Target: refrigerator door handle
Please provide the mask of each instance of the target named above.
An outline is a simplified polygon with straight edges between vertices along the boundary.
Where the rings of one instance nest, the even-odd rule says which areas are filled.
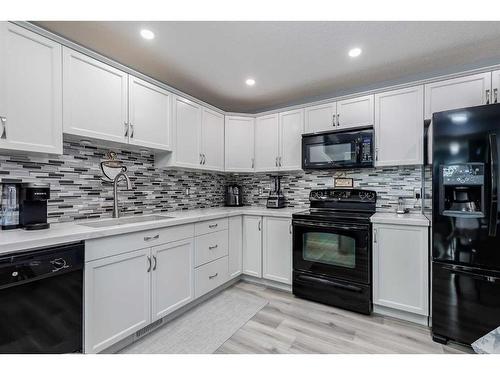
[[[498,155],[496,133],[490,133],[488,137],[489,141],[489,145],[491,162],[491,191],[490,208],[488,228],[488,235],[491,237],[496,237],[497,227],[498,205]]]
[[[469,270],[465,267],[455,266],[449,265],[451,266],[446,266],[442,267],[443,269],[455,274],[460,274],[474,278],[480,280],[494,283],[499,282],[500,282],[500,277],[493,276],[481,274]]]

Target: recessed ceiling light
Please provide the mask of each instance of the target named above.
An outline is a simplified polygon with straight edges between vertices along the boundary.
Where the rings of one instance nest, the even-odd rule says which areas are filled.
[[[155,35],[151,30],[146,29],[142,29],[140,32],[140,35],[145,39],[150,40],[154,39]]]
[[[245,83],[247,84],[245,85],[251,86],[255,85],[255,80],[252,78],[248,78],[249,79],[246,79]]]
[[[362,52],[361,48],[356,48],[358,47],[350,49],[348,53],[350,57],[358,57]]]

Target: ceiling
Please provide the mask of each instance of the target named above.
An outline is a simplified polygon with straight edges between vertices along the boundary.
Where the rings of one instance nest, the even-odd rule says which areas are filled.
[[[338,93],[442,70],[451,67],[461,67],[497,59],[500,63],[500,22],[278,22],[195,22],[167,21],[159,22],[119,21],[105,22],[83,21],[34,22],[45,28],[226,111],[241,112],[255,112],[284,105],[306,102],[310,98],[321,99]],[[139,31],[143,28],[151,29],[157,36],[149,41],[141,38]],[[347,53],[351,47],[360,47],[364,52],[357,58],[350,58]],[[246,86],[245,79],[249,77],[255,78],[256,84],[252,87]]]

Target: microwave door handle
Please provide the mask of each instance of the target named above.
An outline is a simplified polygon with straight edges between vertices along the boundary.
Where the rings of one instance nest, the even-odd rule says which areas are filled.
[[[488,227],[488,235],[491,237],[496,237],[497,227],[498,205],[498,154],[496,134],[491,132],[488,137],[489,141],[489,145],[491,164],[491,171],[490,175],[491,179],[491,188],[490,207],[490,211]]]

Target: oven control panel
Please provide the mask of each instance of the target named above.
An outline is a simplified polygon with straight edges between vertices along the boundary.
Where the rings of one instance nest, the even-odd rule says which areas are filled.
[[[312,190],[310,193],[309,200],[312,202],[330,201],[331,202],[339,201],[346,202],[357,202],[376,203],[376,192],[371,190],[351,189],[319,189],[317,190]]]

